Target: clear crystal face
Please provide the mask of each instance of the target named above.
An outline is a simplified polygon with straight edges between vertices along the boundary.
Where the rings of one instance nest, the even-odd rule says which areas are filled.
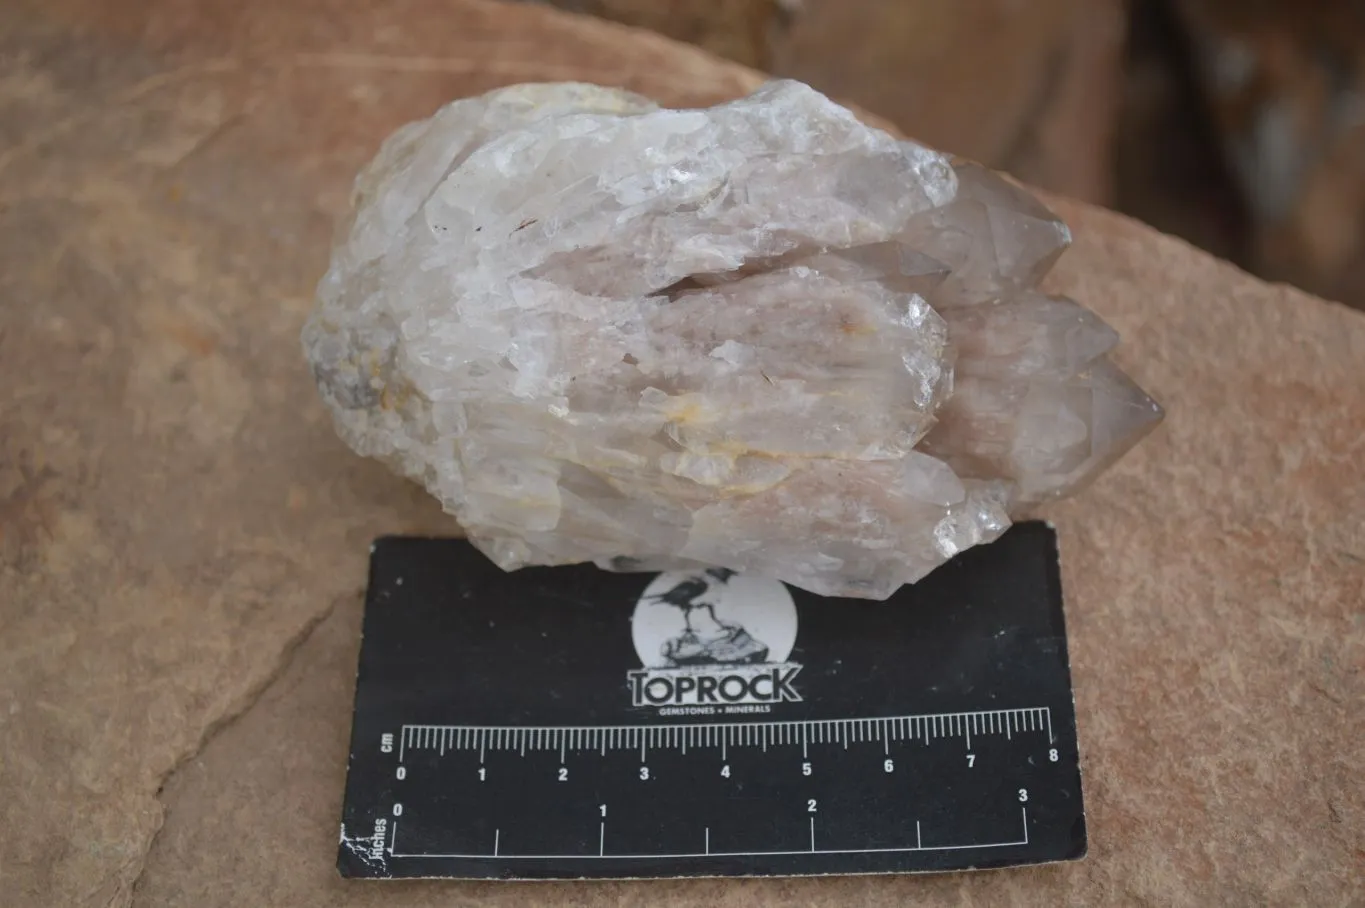
[[[764,574],[821,594],[884,598],[964,549],[996,538],[1022,508],[1078,489],[1140,439],[1161,417],[1161,409],[1106,358],[1118,335],[1077,302],[1042,295],[1035,286],[1071,241],[1066,226],[1027,193],[992,173],[864,126],[849,112],[802,84],[780,80],[741,100],[704,110],[665,110],[636,95],[585,85],[525,85],[457,102],[393,135],[358,179],[353,206],[302,339],[321,392],[346,443],[424,485],[502,568],[593,561],[612,570],[658,570],[702,564]]]

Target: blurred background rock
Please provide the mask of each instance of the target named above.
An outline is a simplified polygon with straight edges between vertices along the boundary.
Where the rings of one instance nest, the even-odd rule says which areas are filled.
[[[1365,0],[542,0],[563,8],[657,31],[758,69],[801,79],[840,100],[884,117],[925,143],[1004,169],[1033,185],[1124,211],[1270,279],[1288,282],[1365,309]]]

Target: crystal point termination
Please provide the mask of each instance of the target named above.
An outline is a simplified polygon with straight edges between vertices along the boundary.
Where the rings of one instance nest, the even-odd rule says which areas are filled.
[[[424,485],[458,519],[476,545],[504,568],[589,561],[620,571],[711,565],[767,575],[821,594],[884,598],[966,548],[996,538],[1019,510],[1078,489],[1157,424],[1161,409],[1106,358],[1118,336],[1091,311],[1035,287],[1071,240],[1067,227],[1033,197],[988,171],[866,127],[849,112],[801,83],[779,80],[743,99],[704,110],[668,110],[626,92],[578,84],[520,85],[454,103],[392,135],[357,181],[351,220],[336,248],[302,340],[320,390],[346,443]]]

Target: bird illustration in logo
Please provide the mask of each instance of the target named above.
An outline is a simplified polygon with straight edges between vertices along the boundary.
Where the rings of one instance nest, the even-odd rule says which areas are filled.
[[[727,583],[737,572],[724,568],[710,568],[686,577],[664,592],[646,597],[650,601],[678,607],[683,613],[685,627],[682,633],[663,642],[660,653],[671,667],[717,664],[749,664],[767,662],[769,647],[754,637],[741,625],[718,618],[715,609]]]

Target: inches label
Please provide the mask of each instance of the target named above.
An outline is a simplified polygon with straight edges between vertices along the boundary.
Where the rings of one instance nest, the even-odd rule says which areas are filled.
[[[1054,533],[1042,523],[1016,525],[997,543],[971,550],[885,602],[830,599],[721,569],[655,574],[612,574],[587,566],[500,571],[463,540],[383,538],[373,548],[339,856],[340,871],[347,877],[580,878],[912,872],[1048,862],[1082,857],[1086,838]]]

